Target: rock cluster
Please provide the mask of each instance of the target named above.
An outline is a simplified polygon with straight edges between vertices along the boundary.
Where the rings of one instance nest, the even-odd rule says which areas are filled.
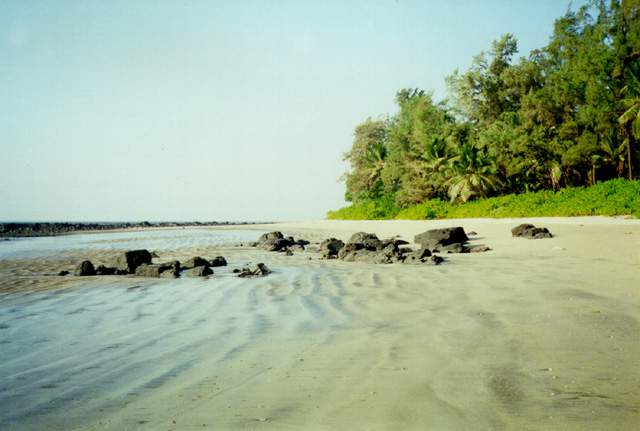
[[[286,237],[278,231],[262,234],[257,241],[251,244],[253,247],[257,247],[269,251],[274,251],[283,252],[290,256],[295,251],[304,251],[309,242],[301,239],[295,240],[292,236]]]
[[[185,270],[185,275],[191,277],[201,277],[214,274],[211,267],[227,266],[227,260],[222,256],[218,256],[209,261],[199,256],[192,257],[182,264],[178,261],[175,261],[155,264],[151,262],[153,254],[144,249],[127,251],[117,257],[114,267],[108,267],[104,265],[99,265],[96,269],[90,260],[86,260],[80,263],[74,273],[77,276],[114,275],[133,275],[139,277],[172,278],[180,277],[181,272]],[[64,276],[69,274],[69,271],[59,271],[59,275]]]
[[[471,247],[466,243],[470,240],[462,227],[451,227],[453,228],[432,229],[415,236],[414,241],[419,247],[415,250],[407,246],[408,242],[398,238],[380,239],[373,233],[362,232],[354,233],[346,243],[336,238],[328,238],[322,241],[319,246],[319,251],[324,259],[338,259],[348,262],[361,262],[377,264],[398,263],[427,264],[439,264],[445,260],[435,253],[464,253],[490,251],[490,247],[484,246]],[[290,252],[290,246],[297,244],[292,237],[285,238],[281,232],[271,232],[261,236],[259,240],[252,245],[271,251],[283,251]],[[305,241],[305,245],[309,243]]]
[[[553,236],[550,231],[546,228],[542,227],[537,227],[532,224],[521,224],[512,229],[511,232],[513,237],[521,237],[531,239],[535,239],[552,238]]]

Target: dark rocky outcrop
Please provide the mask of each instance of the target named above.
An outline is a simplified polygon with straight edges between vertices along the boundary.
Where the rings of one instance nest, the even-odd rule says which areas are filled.
[[[65,276],[70,274],[70,272],[66,270],[62,270],[57,274],[60,276]]]
[[[337,258],[339,251],[345,246],[344,242],[338,239],[334,238],[329,238],[322,241],[320,245],[320,252],[324,258]]]
[[[203,266],[197,266],[188,270],[185,272],[186,276],[191,277],[202,277],[211,275],[214,273],[212,269],[208,266],[207,266],[201,265]]]
[[[362,244],[363,248],[370,251],[380,251],[383,247],[382,241],[378,239],[378,237],[374,233],[359,232],[352,235],[347,244]]]
[[[511,230],[513,237],[521,237],[531,239],[535,239],[552,238],[553,236],[550,231],[546,228],[542,227],[537,227],[532,224],[522,224],[517,226]]]
[[[294,251],[303,251],[310,241],[302,240],[296,240],[291,236],[285,237],[279,230],[261,235],[257,241],[251,245],[268,251],[282,252],[286,252],[289,250]]]
[[[399,245],[406,243],[404,241],[392,239],[382,241],[374,233],[359,232],[351,236],[347,243],[339,251],[337,257],[342,260],[349,262],[360,262],[376,264],[384,264],[398,262],[402,261],[402,255],[400,251]]]
[[[87,260],[80,262],[75,272],[76,277],[77,276],[92,276],[96,275],[96,271],[94,266],[91,261]]]
[[[227,263],[226,259],[222,256],[215,256],[210,262],[210,266],[213,267],[218,267],[225,266],[228,264]]]
[[[117,270],[125,271],[130,274],[135,274],[137,267],[143,264],[151,264],[152,260],[152,255],[148,250],[144,249],[138,250],[131,250],[126,252],[117,258],[115,266]]]
[[[100,223],[37,222],[33,223],[0,223],[0,237],[22,237],[53,236],[66,234],[81,231],[105,231],[117,229],[136,229],[154,227],[179,227],[202,226],[235,225],[262,224],[265,222],[234,222],[226,221],[220,222],[212,221],[200,222],[196,221],[190,222],[164,222],[152,223],[145,221],[140,222]]]
[[[272,272],[264,263],[258,263],[253,269],[249,268],[243,268],[240,270],[234,270],[233,272],[238,274],[237,276],[242,278],[251,277],[260,277],[268,275]]]
[[[414,242],[423,248],[431,251],[452,252],[461,252],[464,248],[457,247],[455,244],[464,245],[469,239],[461,226],[448,228],[432,229],[415,236],[414,238]]]

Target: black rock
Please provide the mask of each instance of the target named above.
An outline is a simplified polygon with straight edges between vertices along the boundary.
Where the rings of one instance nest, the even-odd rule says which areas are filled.
[[[92,276],[96,275],[96,271],[94,266],[91,261],[87,260],[85,260],[80,263],[75,272],[75,275],[80,276]]]
[[[517,226],[511,230],[513,237],[521,237],[531,239],[535,239],[552,238],[553,236],[547,228],[541,227],[536,227],[531,224],[522,224]]]
[[[175,261],[159,264],[142,264],[136,268],[135,276],[142,277],[152,277],[156,278],[160,277],[165,278],[175,278],[179,277],[180,267],[180,261]]]
[[[254,269],[244,268],[238,272],[238,277],[260,277],[268,275],[272,272],[264,263],[258,263]]]
[[[122,271],[126,271],[130,274],[134,274],[137,267],[143,264],[151,264],[152,260],[152,255],[148,250],[144,249],[138,250],[131,250],[126,252],[122,255],[117,258],[116,263],[116,269]]]
[[[195,256],[182,263],[182,267],[187,269],[192,268],[194,268],[200,266],[204,266],[208,267],[212,265],[211,264],[208,260],[198,256]]]
[[[228,264],[227,263],[226,259],[222,256],[216,256],[210,262],[210,266],[212,267],[216,267],[225,266]]]
[[[66,270],[63,270],[58,273],[59,276],[65,276],[70,274],[70,272]]]
[[[266,233],[260,236],[257,242],[257,243],[261,243],[265,242],[269,240],[273,240],[280,239],[284,238],[284,237],[282,233],[278,231],[276,231],[272,232]]]
[[[331,256],[337,256],[339,252],[345,245],[341,240],[334,238],[324,239],[320,245],[320,252],[323,256],[323,257],[327,258]]]
[[[426,259],[432,256],[431,250],[425,248],[421,248],[421,249],[407,253],[403,257],[403,263],[424,263]]]
[[[414,241],[417,244],[432,251],[453,244],[464,244],[469,240],[462,227],[453,227],[449,228],[433,229],[415,236]]]
[[[383,248],[383,244],[374,233],[369,233],[363,232],[359,232],[352,235],[347,244],[351,243],[358,244],[362,244],[364,248],[368,250],[373,251],[381,250]]]
[[[104,265],[99,265],[96,269],[96,275],[112,275],[116,274],[117,269],[114,267],[107,267]]]

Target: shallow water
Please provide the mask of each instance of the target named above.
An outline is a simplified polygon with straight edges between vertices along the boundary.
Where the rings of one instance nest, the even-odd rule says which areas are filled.
[[[295,429],[566,430],[637,429],[640,419],[640,316],[637,299],[627,288],[636,276],[612,261],[589,260],[568,256],[494,254],[456,256],[440,267],[352,264],[334,261],[308,260],[304,253],[291,257],[249,249],[225,249],[230,264],[208,279],[157,280],[123,277],[91,277],[64,289],[25,294],[13,293],[0,301],[0,429],[22,430]],[[200,240],[196,233],[149,232],[115,238],[120,242],[105,242],[105,234],[87,235],[86,244],[154,244],[158,250],[195,249],[213,255],[231,234]],[[262,260],[276,271],[262,279],[237,279],[230,274],[233,266]],[[255,239],[260,232],[247,232],[247,239]]]
[[[254,230],[228,229],[188,228],[109,232],[64,235],[53,237],[18,238],[0,242],[0,259],[34,258],[50,255],[60,251],[81,250],[126,250],[136,248],[144,248],[154,251],[168,250],[176,248],[218,246],[253,241],[260,235]]]

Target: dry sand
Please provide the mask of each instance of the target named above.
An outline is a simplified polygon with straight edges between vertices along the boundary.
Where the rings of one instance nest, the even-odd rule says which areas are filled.
[[[533,240],[511,238],[510,228],[526,220],[370,221],[366,222],[334,221],[305,222],[251,227],[315,239],[333,236],[344,239],[356,231],[374,232],[383,237],[398,235],[406,239],[429,228],[460,225],[479,234],[472,243],[489,245],[493,252],[447,256],[448,262],[440,266],[371,265],[318,260],[301,253],[291,257],[248,249],[184,249],[166,253],[163,258],[223,253],[232,264],[262,260],[277,271],[264,279],[240,280],[223,274],[217,279],[177,282],[128,280],[119,283],[141,285],[147,292],[135,298],[139,307],[157,308],[153,325],[138,333],[133,323],[125,335],[112,330],[113,344],[123,337],[131,345],[153,338],[164,347],[147,358],[150,367],[128,376],[130,387],[121,385],[108,394],[111,403],[95,401],[96,409],[78,407],[82,417],[69,422],[66,429],[117,430],[247,429],[336,430],[639,430],[640,423],[640,221],[609,218],[526,219],[549,229],[557,236],[553,239]],[[22,274],[16,262],[0,262],[0,290],[16,292],[28,278],[36,286],[44,275]],[[111,349],[109,358],[93,358],[102,367],[130,362],[133,353]],[[41,273],[61,268],[47,260],[33,263]],[[106,388],[103,373],[87,376]],[[69,264],[80,256],[73,254],[59,258]],[[124,293],[108,301],[132,300]],[[110,256],[95,250],[94,260]],[[161,366],[155,357],[169,357]]]

